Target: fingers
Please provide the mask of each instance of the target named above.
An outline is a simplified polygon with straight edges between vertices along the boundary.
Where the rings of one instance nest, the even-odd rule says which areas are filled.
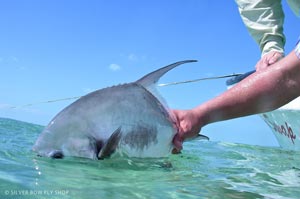
[[[177,133],[174,137],[173,142],[175,149],[178,152],[183,149],[182,148],[182,144],[185,139],[194,138],[200,132],[201,126],[201,122],[200,124],[198,120],[199,118],[194,113],[192,109],[190,110],[173,110],[173,113],[175,117],[177,129]],[[172,151],[175,152],[177,152],[176,151]]]
[[[268,67],[268,65],[266,61],[262,58],[262,59],[258,61],[255,67],[256,69],[256,71],[260,71],[263,70]]]
[[[278,61],[282,58],[283,58],[283,54],[282,54],[278,52],[274,52],[272,56],[272,58],[271,56],[268,62],[269,65],[271,65]]]
[[[173,145],[174,147],[172,151],[172,154],[177,154],[181,152],[179,151],[181,151],[183,147],[182,144],[184,140],[183,136],[182,135],[184,131],[183,130],[181,124],[182,119],[181,112],[183,111],[177,110],[172,110],[173,113],[175,117],[177,129],[178,132],[177,133],[174,137],[173,140]]]
[[[272,51],[268,53],[263,56],[261,60],[258,61],[255,67],[257,71],[259,71],[263,70],[269,66],[273,64],[282,58],[283,58],[283,54],[279,52],[275,51]]]
[[[172,151],[173,154],[177,154],[181,152],[179,151],[181,151],[183,147],[182,148],[183,139],[180,135],[180,134],[177,133],[174,137],[173,139],[173,143],[174,147]]]

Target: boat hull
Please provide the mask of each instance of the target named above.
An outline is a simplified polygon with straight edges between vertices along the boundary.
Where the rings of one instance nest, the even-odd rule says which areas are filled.
[[[300,97],[296,98],[296,99],[282,107],[273,111],[261,114],[261,117],[266,123],[270,128],[275,136],[280,146],[285,149],[289,150],[293,150],[300,151]]]

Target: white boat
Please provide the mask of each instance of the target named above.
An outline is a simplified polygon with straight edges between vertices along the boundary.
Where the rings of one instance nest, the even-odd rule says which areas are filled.
[[[277,139],[278,142],[281,147],[288,150],[295,150],[300,151],[300,97],[299,97],[294,100],[278,109],[273,111],[261,114],[260,113],[261,118],[265,121],[270,128]]]
[[[291,150],[300,151],[300,97],[299,97],[287,104],[273,111],[260,114],[260,116],[266,123],[270,128],[277,140],[280,146],[284,149]],[[226,83],[229,88],[246,77],[255,71],[251,71],[242,75],[229,79]]]

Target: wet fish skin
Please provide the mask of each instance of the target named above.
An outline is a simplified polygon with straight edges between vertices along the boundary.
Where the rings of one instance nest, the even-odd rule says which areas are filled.
[[[146,75],[139,80],[134,82],[106,88],[95,91],[84,96],[65,108],[52,119],[38,138],[32,149],[42,156],[55,157],[73,156],[97,159],[103,159],[109,157],[114,153],[131,157],[163,157],[169,155],[173,147],[172,141],[174,136],[178,130],[166,104],[156,89],[156,84],[160,77],[168,71],[177,66],[185,63],[194,62],[194,60],[188,60],[169,65]]]

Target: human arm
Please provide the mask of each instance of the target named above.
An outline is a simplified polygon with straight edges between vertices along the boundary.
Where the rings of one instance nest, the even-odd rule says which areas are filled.
[[[261,51],[261,58],[256,65],[256,68],[258,71],[263,69],[281,59],[284,55],[284,51],[285,37],[283,33],[284,14],[282,9],[281,0],[236,0],[239,10],[242,19],[250,34],[259,46]]]
[[[182,143],[184,139],[196,136],[201,128],[206,125],[215,122],[236,118],[269,111],[276,109],[294,99],[300,95],[300,61],[295,52],[293,50],[289,55],[273,65],[272,68],[267,68],[264,70],[256,72],[233,87],[215,98],[190,110],[174,110],[173,112],[177,119],[177,126],[179,126],[179,132],[174,138],[173,142],[178,151],[180,151],[182,147]]]

